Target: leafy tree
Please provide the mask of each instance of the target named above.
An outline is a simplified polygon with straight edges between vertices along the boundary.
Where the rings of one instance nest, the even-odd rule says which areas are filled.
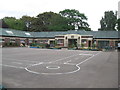
[[[9,27],[2,18],[0,21],[0,28],[9,28]]]
[[[64,30],[62,31],[70,30],[71,27],[68,25],[68,19],[61,16],[62,15],[57,14],[53,17],[52,18],[50,21],[52,23],[48,25],[48,29],[54,31],[59,31]]]
[[[78,12],[80,11],[74,10],[69,10],[69,8],[67,12],[66,10],[60,12],[58,15],[58,13],[50,12],[45,12],[40,14],[35,17],[25,16],[23,16],[19,19],[14,18],[16,17],[7,17],[3,18],[4,22],[8,25],[9,28],[18,30],[33,31],[37,32],[44,31],[60,31],[62,30],[63,31],[76,29],[75,28],[77,25],[78,29],[90,30],[88,23],[86,21],[87,19],[85,15],[80,13]]]
[[[32,26],[31,28],[32,23],[35,18],[33,17],[28,16],[24,15],[26,16],[21,16],[23,17],[19,19],[22,20],[24,24],[26,32],[27,31],[31,31]]]
[[[46,12],[38,15],[37,16],[33,22],[32,25],[32,30],[35,31],[48,31],[48,25],[51,23],[49,21],[51,17],[51,14],[50,14]]]
[[[32,29],[35,31],[56,31],[65,30],[69,30],[70,26],[68,26],[68,20],[60,15],[56,13],[52,12],[45,12],[36,16],[38,17],[33,21],[32,25]]]
[[[100,21],[101,28],[98,30],[103,30],[101,31],[108,30],[117,30],[115,28],[117,19],[117,15],[112,11],[107,11],[104,13],[104,17],[102,17],[102,19]]]
[[[120,17],[117,21],[117,30],[120,31]]]
[[[25,26],[22,20],[18,19],[17,19],[14,17],[5,17],[4,19],[3,17],[4,22],[8,25],[8,27],[12,29],[23,30],[25,29]]]
[[[84,14],[79,12],[78,10],[73,9],[69,10],[71,9],[66,9],[64,10],[59,12],[61,16],[62,16],[67,18],[69,22],[68,21],[68,25],[74,27],[70,29],[75,29],[76,26],[78,29],[90,30],[89,26],[90,25],[86,22],[87,18]]]

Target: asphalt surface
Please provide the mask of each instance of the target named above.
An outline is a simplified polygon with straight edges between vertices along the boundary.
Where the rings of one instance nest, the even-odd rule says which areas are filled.
[[[55,50],[43,49],[23,48],[3,48],[2,51],[2,66],[1,63],[2,69],[2,83],[5,87],[10,88],[118,88],[118,52],[114,51],[110,52],[90,51],[70,50]]]

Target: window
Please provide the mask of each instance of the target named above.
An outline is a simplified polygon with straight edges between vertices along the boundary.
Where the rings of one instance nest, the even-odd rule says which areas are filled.
[[[82,39],[82,43],[86,44],[87,40],[86,42],[86,39]]]
[[[98,48],[106,48],[110,46],[109,43],[109,41],[98,41]]]
[[[29,40],[29,43],[32,43],[33,41],[34,40]]]
[[[74,36],[71,36],[71,38],[74,38]]]
[[[47,43],[49,41],[47,40],[40,40],[40,43]]]
[[[0,42],[4,42],[5,40],[1,38],[0,37]]]
[[[93,36],[81,36],[81,38],[93,38]]]
[[[65,41],[63,39],[59,39],[58,41],[57,39],[57,44],[61,44]]]
[[[10,39],[10,42],[15,42],[15,39]]]
[[[64,36],[55,36],[55,38],[64,38]]]
[[[37,43],[37,40],[33,41],[36,43]]]
[[[21,43],[25,43],[25,40],[20,40]]]
[[[40,40],[40,43],[43,43],[43,40]]]
[[[96,44],[96,40],[94,40],[94,44]]]

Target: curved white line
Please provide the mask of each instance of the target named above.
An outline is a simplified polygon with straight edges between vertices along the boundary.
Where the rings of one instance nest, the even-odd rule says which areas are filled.
[[[65,62],[63,64],[75,65],[79,69],[76,70],[71,72],[65,72],[65,73],[39,73],[39,72],[34,72],[34,71],[29,70],[28,68],[33,66],[39,65],[44,63],[33,64],[34,65],[28,66],[28,67],[24,68],[27,71],[31,73],[34,73],[34,74],[57,75],[57,74],[70,74],[70,73],[74,73],[80,70],[80,66],[79,65],[89,60],[88,60],[101,53],[101,52],[98,53],[94,55],[92,55],[92,56],[77,64],[72,64],[72,63]],[[48,62],[48,63],[53,63],[54,62],[60,61],[64,59],[60,59],[52,62]],[[66,59],[66,58],[70,58],[70,57],[63,58]],[[74,55],[72,56],[73,57],[73,56],[77,56],[77,55]],[[88,54],[89,56],[90,54]],[[78,54],[79,55],[79,54]]]
[[[51,66],[53,67],[50,66],[45,67],[48,69],[59,69],[61,67],[59,66]]]
[[[25,68],[25,70],[31,73],[37,74],[41,74],[50,75],[54,75],[63,74],[67,74],[74,73],[80,70],[80,66],[76,65],[75,65],[78,69],[74,71],[70,72],[60,73],[41,73],[30,70],[27,68]],[[70,65],[71,65],[71,64],[70,63]]]

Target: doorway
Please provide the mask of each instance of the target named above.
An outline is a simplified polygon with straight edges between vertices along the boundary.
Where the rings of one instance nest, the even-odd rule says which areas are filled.
[[[88,42],[88,47],[91,47],[91,41]]]
[[[68,39],[68,47],[77,47],[77,39]]]

